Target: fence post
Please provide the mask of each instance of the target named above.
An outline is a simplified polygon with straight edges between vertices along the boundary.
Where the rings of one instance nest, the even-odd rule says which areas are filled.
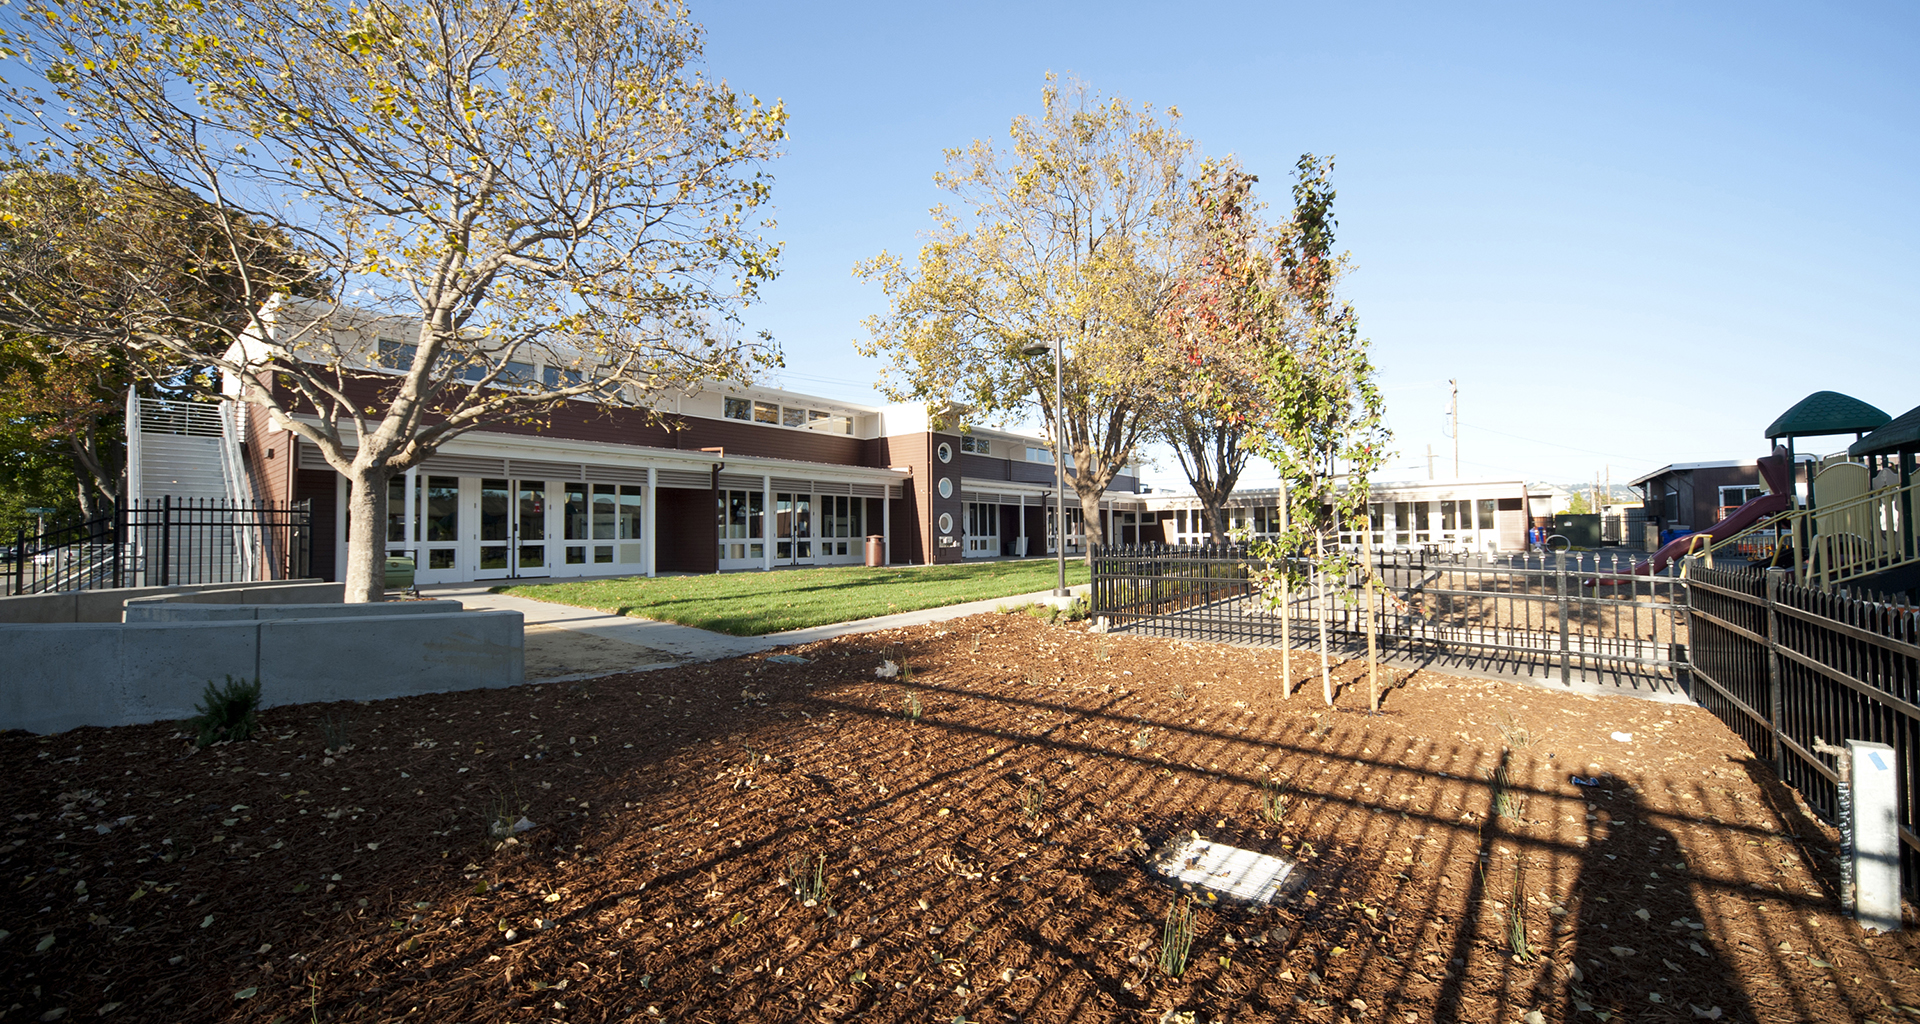
[[[1769,708],[1769,724],[1777,778],[1783,783],[1787,781],[1786,746],[1781,740],[1783,710],[1783,690],[1781,678],[1779,648],[1779,615],[1777,611],[1780,579],[1787,569],[1770,569],[1765,572],[1765,603],[1766,611],[1767,681]]]
[[[24,529],[16,529],[16,539],[12,556],[12,572],[13,580],[12,593],[17,594],[23,593],[24,583],[25,543]]]
[[[170,586],[171,550],[171,516],[172,508],[170,495],[164,495],[163,500],[163,512],[160,545],[160,586]]]
[[[1559,613],[1559,654],[1560,680],[1563,685],[1570,685],[1569,624],[1569,607],[1567,557],[1566,551],[1558,554],[1558,571],[1556,579]]]
[[[122,560],[122,550],[126,540],[126,512],[124,499],[115,506],[113,541],[113,584],[116,589],[124,586],[124,568]]]

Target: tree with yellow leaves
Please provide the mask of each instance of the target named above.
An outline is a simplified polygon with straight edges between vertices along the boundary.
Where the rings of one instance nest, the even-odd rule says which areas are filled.
[[[278,425],[311,444],[349,482],[347,600],[380,600],[387,481],[462,433],[491,423],[541,417],[573,398],[628,405],[697,379],[743,378],[769,347],[738,332],[738,310],[772,274],[778,248],[760,237],[770,182],[762,169],[784,137],[784,108],[739,95],[700,72],[701,31],[676,2],[639,0],[211,0],[185,5],[159,1],[27,0],[0,49],[37,69],[44,85],[15,83],[6,92],[19,157],[77,170],[113,187],[148,179],[173,185],[205,202],[205,227],[226,243],[216,267],[233,275],[243,322],[183,316],[166,302],[64,324],[34,306],[0,300],[0,326],[77,345],[151,351],[218,372]],[[245,255],[261,231],[281,231],[330,298],[282,302],[283,283],[256,275]],[[380,363],[356,339],[371,321],[406,338]],[[538,362],[554,372],[530,377],[520,368]]]
[[[1164,124],[1152,108],[1100,96],[1082,83],[1062,84],[1049,75],[1039,117],[1015,117],[1004,150],[984,140],[946,153],[947,170],[934,178],[963,208],[940,208],[914,266],[887,252],[856,266],[855,273],[882,285],[892,309],[867,320],[868,337],[858,349],[893,360],[881,388],[894,401],[922,401],[937,409],[959,403],[977,417],[1032,410],[1061,431],[1061,447],[1070,457],[1067,479],[1085,510],[1092,510],[1145,435],[1171,352],[1157,321],[1172,277],[1184,171],[1193,145],[1178,131],[1178,112],[1168,109]],[[1054,361],[1022,353],[1042,345],[1057,349],[1061,359],[1061,408],[1054,405]],[[1099,518],[1089,513],[1085,522],[1089,546],[1103,542]]]

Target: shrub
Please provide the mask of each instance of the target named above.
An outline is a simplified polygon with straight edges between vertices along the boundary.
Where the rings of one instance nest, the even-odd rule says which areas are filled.
[[[249,739],[256,727],[261,688],[258,678],[251,682],[236,680],[229,675],[223,688],[209,681],[203,695],[203,703],[195,705],[198,715],[189,721],[197,731],[197,745],[203,748],[217,742]]]

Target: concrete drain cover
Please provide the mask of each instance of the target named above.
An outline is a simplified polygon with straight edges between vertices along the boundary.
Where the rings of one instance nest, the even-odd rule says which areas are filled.
[[[1206,840],[1196,832],[1186,832],[1170,838],[1148,858],[1148,869],[1171,881],[1195,886],[1221,897],[1256,903],[1271,903],[1278,897],[1304,885],[1307,873],[1295,862]]]

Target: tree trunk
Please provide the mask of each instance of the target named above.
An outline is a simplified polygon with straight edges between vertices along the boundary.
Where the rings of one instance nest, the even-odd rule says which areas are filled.
[[[1334,690],[1331,678],[1330,667],[1328,586],[1324,563],[1324,535],[1316,534],[1315,540],[1316,562],[1315,572],[1318,585],[1317,613],[1319,632],[1320,662],[1323,681],[1323,699],[1328,706],[1334,705]]]
[[[1284,549],[1281,555],[1280,602],[1282,641],[1282,679],[1283,699],[1291,699],[1291,653],[1292,649],[1290,627],[1291,613],[1289,591],[1290,564]]]
[[[1080,480],[1071,480],[1074,493],[1078,496],[1083,516],[1083,534],[1085,538],[1085,544],[1083,548],[1083,561],[1091,568],[1094,547],[1106,541],[1104,527],[1100,517],[1099,500],[1105,489],[1105,482],[1090,494],[1080,485]]]
[[[346,474],[349,484],[347,536],[347,564],[342,579],[345,585],[344,602],[349,603],[379,602],[385,599],[384,568],[385,534],[387,523],[388,485],[394,470],[385,466],[360,466],[357,461]]]

